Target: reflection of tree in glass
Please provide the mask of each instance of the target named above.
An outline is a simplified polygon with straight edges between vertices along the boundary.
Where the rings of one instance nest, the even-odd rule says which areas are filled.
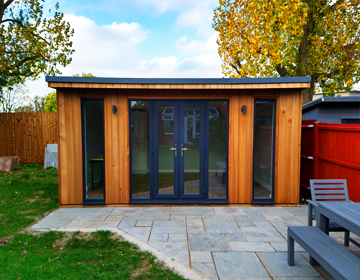
[[[103,125],[103,109],[102,102],[100,101],[85,101],[85,113],[86,125],[89,129],[90,126],[92,130],[101,131],[102,131]]]
[[[143,109],[147,108],[146,104],[147,106],[149,102],[143,101],[135,101],[135,103],[132,102],[132,104],[131,108],[134,109]]]
[[[225,154],[227,149],[227,140],[226,125],[226,121],[227,120],[220,116],[216,119],[210,120],[209,141],[210,149],[215,150],[220,154]]]

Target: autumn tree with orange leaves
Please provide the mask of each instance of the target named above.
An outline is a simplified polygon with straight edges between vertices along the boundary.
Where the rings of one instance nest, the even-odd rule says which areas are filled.
[[[303,105],[311,100],[315,90],[320,88],[324,95],[333,96],[336,91],[349,91],[353,84],[360,81],[360,0],[220,0],[219,7],[215,10],[213,27],[219,32],[218,45],[218,52],[223,62],[222,67],[223,74],[228,77],[264,77],[279,76],[283,77],[300,76],[311,76],[311,88],[303,91]]]

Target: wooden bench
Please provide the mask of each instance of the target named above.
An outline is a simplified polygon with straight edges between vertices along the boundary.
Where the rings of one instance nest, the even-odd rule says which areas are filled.
[[[359,258],[318,228],[311,226],[295,226],[291,227],[288,227],[288,266],[295,266],[294,257],[294,241],[298,242],[310,255],[312,257],[310,261],[312,265],[320,265],[325,269],[336,279],[349,279],[360,280],[360,258]]]

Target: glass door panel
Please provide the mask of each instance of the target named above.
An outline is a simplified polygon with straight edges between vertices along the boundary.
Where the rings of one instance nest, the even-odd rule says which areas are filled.
[[[275,116],[276,100],[255,100],[254,139],[254,152],[253,183],[253,203],[267,203],[265,202],[274,203],[274,152],[275,130]]]
[[[83,187],[84,203],[95,204],[105,202],[105,182],[104,169],[105,171],[104,160],[104,104],[103,99],[82,99],[82,132],[83,154],[83,179],[84,185]]]
[[[208,149],[209,158],[208,162],[208,198],[222,199],[226,198],[227,188],[227,172],[228,168],[227,164],[228,138],[227,126],[228,118],[228,101],[209,101],[209,114]]]
[[[175,106],[157,106],[158,114],[158,162],[159,166],[158,173],[158,194],[174,194],[175,189],[174,178],[174,162],[177,155],[174,138]]]
[[[200,106],[184,106],[182,114],[183,114],[183,118],[184,140],[181,145],[181,156],[183,161],[184,167],[184,171],[183,175],[184,179],[183,185],[184,189],[184,194],[200,194],[200,134],[200,130],[201,126],[200,115],[201,110]]]

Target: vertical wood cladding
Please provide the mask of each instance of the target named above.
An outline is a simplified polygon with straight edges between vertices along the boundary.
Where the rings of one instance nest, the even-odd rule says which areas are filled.
[[[300,168],[300,140],[301,118],[301,89],[266,89],[262,90],[228,89],[179,89],[175,90],[169,89],[92,89],[62,88],[57,90],[59,134],[59,168],[60,204],[82,204],[82,190],[83,186],[82,171],[81,98],[104,98],[105,130],[105,170],[106,204],[128,204],[130,199],[129,136],[129,99],[229,99],[229,166],[228,199],[230,203],[252,203],[253,141],[254,113],[254,98],[273,98],[277,99],[276,118],[275,168],[275,203],[297,203],[298,199]],[[111,113],[113,104],[118,108],[116,114]],[[240,108],[246,104],[246,114],[242,113]]]

